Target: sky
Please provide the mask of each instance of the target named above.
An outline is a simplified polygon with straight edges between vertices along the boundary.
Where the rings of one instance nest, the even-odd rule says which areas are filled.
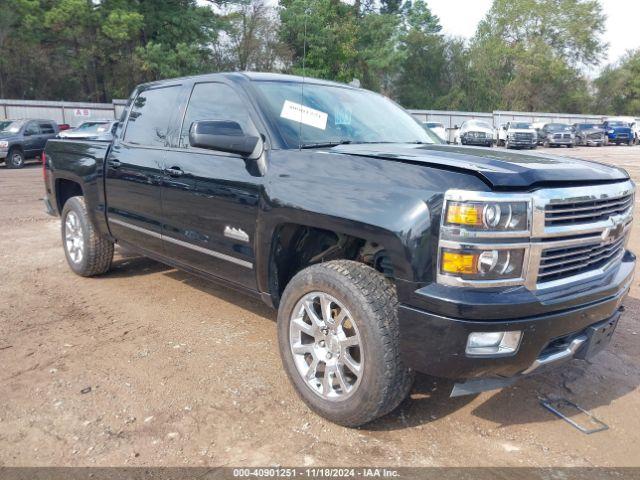
[[[640,36],[638,32],[640,25],[640,0],[600,0],[604,11],[607,16],[606,29],[602,39],[609,44],[608,54],[600,66],[615,62],[629,49],[640,48]],[[472,37],[480,20],[484,17],[492,4],[492,0],[427,0],[428,5],[433,13],[439,17],[445,34],[467,38]]]

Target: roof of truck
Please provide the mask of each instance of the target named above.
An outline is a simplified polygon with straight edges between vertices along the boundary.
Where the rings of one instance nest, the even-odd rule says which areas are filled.
[[[187,80],[191,81],[198,80],[213,80],[223,78],[233,81],[244,79],[252,81],[262,81],[300,83],[304,81],[305,83],[327,85],[337,86],[357,89],[358,87],[342,83],[310,77],[304,77],[300,76],[275,73],[255,72],[222,72],[183,77],[161,80],[147,83],[139,86],[153,86]]]

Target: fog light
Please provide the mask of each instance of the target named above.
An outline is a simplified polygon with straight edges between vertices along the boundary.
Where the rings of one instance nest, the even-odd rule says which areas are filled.
[[[518,350],[522,335],[522,331],[510,331],[508,332],[473,332],[469,334],[466,349],[466,354],[474,356],[495,356],[512,354]]]

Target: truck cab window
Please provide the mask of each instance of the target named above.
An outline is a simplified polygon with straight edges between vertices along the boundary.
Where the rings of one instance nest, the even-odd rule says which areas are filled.
[[[25,135],[36,135],[40,134],[40,131],[37,124],[33,123],[30,123],[26,126],[25,131]]]
[[[181,130],[180,143],[180,148],[190,148],[189,137],[189,130],[194,121],[236,121],[242,128],[244,133],[254,135],[258,134],[257,130],[251,119],[246,104],[238,94],[230,86],[220,83],[199,83],[194,86],[189,102]]]
[[[41,123],[39,124],[42,135],[43,134],[54,134],[55,132],[53,125],[49,123]]]
[[[126,127],[124,141],[130,143],[138,145],[160,147],[165,146],[169,130],[170,120],[168,112],[172,111],[180,91],[180,85],[141,91],[133,102]]]

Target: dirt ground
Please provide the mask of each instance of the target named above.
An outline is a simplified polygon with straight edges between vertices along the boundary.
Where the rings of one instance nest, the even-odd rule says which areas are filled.
[[[640,286],[637,279],[611,346],[590,364],[577,359],[549,375],[533,376],[509,388],[472,397],[448,399],[450,384],[423,376],[418,378],[410,399],[390,415],[362,429],[347,429],[331,424],[309,411],[297,397],[282,371],[276,345],[275,313],[259,302],[146,259],[118,253],[112,273],[88,280],[74,275],[66,265],[60,239],[59,220],[45,215],[41,201],[43,190],[40,167],[34,165],[21,170],[0,169],[0,466],[243,466],[247,465],[328,466],[640,466]],[[608,431],[585,436],[538,405],[540,395],[565,397],[586,408],[609,425]],[[553,153],[596,159],[626,168],[640,182],[640,147],[553,149]],[[630,249],[640,252],[640,231],[635,227]]]

